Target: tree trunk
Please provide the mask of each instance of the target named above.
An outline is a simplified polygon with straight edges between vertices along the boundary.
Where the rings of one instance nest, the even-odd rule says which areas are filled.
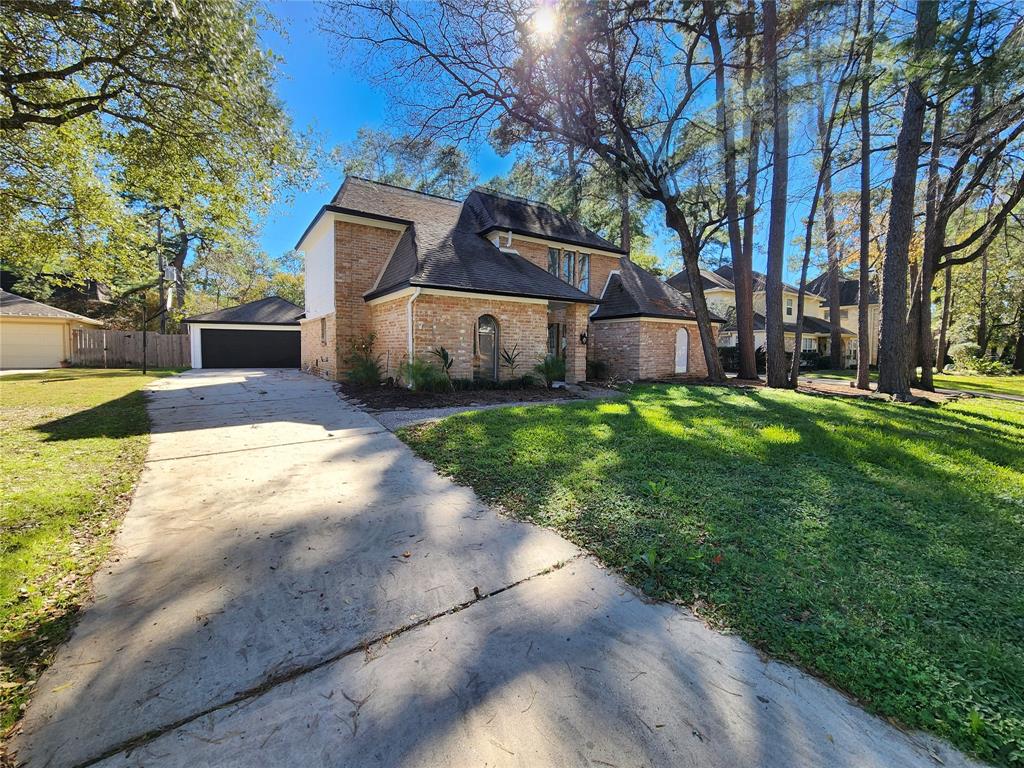
[[[1018,371],[1024,371],[1024,304],[1018,308],[1018,322],[1017,335],[1013,360],[1013,368]]]
[[[988,256],[987,251],[981,256],[981,273],[979,303],[979,317],[976,341],[981,350],[981,354],[985,356],[988,339],[987,285],[988,281]]]
[[[860,119],[861,129],[860,186],[860,221],[858,315],[858,355],[856,387],[865,391],[870,388],[871,337],[869,311],[870,285],[870,216],[871,212],[870,189],[870,161],[871,145],[870,122],[870,86],[874,28],[874,0],[868,0],[865,25],[867,42],[863,67],[864,74],[861,80]]]
[[[711,323],[710,316],[705,297],[699,267],[698,249],[684,217],[671,200],[663,201],[666,210],[665,221],[667,226],[678,234],[680,242],[683,259],[689,285],[691,302],[700,336],[701,344],[706,363],[709,380],[716,382],[724,381],[724,376]]]
[[[940,221],[939,212],[940,180],[939,169],[943,132],[944,104],[940,101],[935,109],[929,164],[927,187],[925,238],[920,278],[921,287],[917,322],[918,348],[921,368],[920,387],[929,391],[934,391],[933,370],[935,363],[935,352],[932,333],[932,293],[936,269],[944,242],[945,221]]]
[[[883,264],[881,336],[879,347],[879,391],[892,395],[897,399],[909,399],[910,385],[908,376],[907,311],[907,276],[910,242],[913,234],[915,189],[926,105],[923,77],[924,73],[918,65],[918,72],[908,84],[903,117],[897,143],[897,152],[894,167],[885,256]],[[937,2],[920,2],[916,9],[915,60],[919,64],[926,51],[933,47],[937,24]]]
[[[948,346],[947,339],[952,303],[952,286],[951,282],[952,274],[952,267],[946,267],[944,270],[944,292],[942,316],[941,320],[938,347],[936,359],[936,368],[941,372],[945,366]]]
[[[580,189],[580,177],[579,173],[575,147],[570,143],[567,147],[567,161],[570,186],[570,214],[571,218],[578,220],[580,216],[581,200]]]
[[[825,217],[826,244],[828,256],[827,279],[827,287],[829,311],[830,339],[830,368],[835,369],[842,368],[842,339],[840,283],[840,257],[836,228],[831,176],[831,156],[823,161],[823,201]]]
[[[739,16],[737,23],[742,23],[742,33],[747,36],[747,43],[745,47],[742,88],[746,114],[744,131],[748,147],[747,156],[746,190],[743,217],[741,261],[734,260],[734,283],[736,303],[736,317],[741,376],[749,372],[749,379],[758,379],[753,326],[753,286],[752,265],[754,222],[756,210],[756,195],[759,166],[760,135],[761,131],[760,111],[753,108],[749,100],[754,68],[754,9],[753,0],[748,0],[747,11]]]
[[[631,245],[631,216],[629,194],[625,183],[620,180],[618,189],[620,212],[620,247],[629,254]]]
[[[764,21],[764,56],[769,83],[774,125],[773,148],[773,170],[768,242],[766,289],[767,382],[769,386],[784,388],[791,386],[786,364],[782,302],[782,276],[784,256],[788,185],[788,104],[784,85],[779,71],[777,10],[775,0],[766,0],[763,5]]]
[[[736,166],[736,154],[733,115],[725,84],[725,64],[718,32],[718,14],[714,0],[704,0],[704,12],[708,22],[708,34],[714,66],[716,94],[716,117],[719,130],[722,134],[725,178],[725,208],[727,220],[729,242],[734,276],[743,269],[749,274],[752,267],[749,263],[744,263],[742,236],[740,226]],[[749,337],[739,333],[739,366],[738,377],[742,379],[757,379],[756,359],[753,347],[752,317],[746,316],[740,319],[741,305],[745,314],[749,308],[752,316],[752,294],[748,292],[744,295],[751,297],[746,301],[742,301],[743,290],[737,281],[733,286],[736,294],[737,328],[748,325],[750,329]]]

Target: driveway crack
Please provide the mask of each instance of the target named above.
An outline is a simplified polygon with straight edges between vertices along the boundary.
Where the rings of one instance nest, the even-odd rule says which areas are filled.
[[[386,645],[396,638],[447,616],[455,614],[534,579],[554,572],[585,556],[582,551],[571,557],[510,583],[485,593],[480,592],[478,587],[473,588],[474,596],[468,600],[358,643],[330,656],[306,665],[275,673],[256,685],[237,693],[228,699],[164,725],[123,741],[84,761],[75,764],[72,768],[87,768],[118,754],[144,746],[162,736],[209,715],[235,705],[250,702],[277,687],[293,681],[354,654],[363,652],[376,645]],[[365,698],[356,708],[356,715],[364,702]],[[350,703],[355,704],[352,700],[345,696]]]

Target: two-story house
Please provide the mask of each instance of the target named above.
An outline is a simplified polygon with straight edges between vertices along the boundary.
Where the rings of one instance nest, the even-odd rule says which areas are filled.
[[[548,355],[563,357],[569,383],[585,379],[587,358],[604,361],[612,375],[623,378],[704,377],[707,371],[692,310],[685,295],[633,264],[622,249],[546,205],[477,188],[463,200],[453,200],[350,176],[311,222],[295,248],[305,254],[305,316],[301,322],[301,367],[333,380],[344,376],[349,349],[372,333],[387,376],[398,377],[403,362],[444,346],[454,359],[453,377],[503,379],[512,375],[502,364],[502,350],[519,351],[518,376]]]
[[[823,274],[807,283],[807,293],[805,299],[801,346],[803,351],[814,351],[824,355],[829,354],[831,341],[827,289],[827,275]],[[735,292],[732,266],[724,265],[715,270],[701,270],[702,283],[709,308],[718,314],[730,318],[717,338],[719,347],[731,347],[737,344],[735,320]],[[842,275],[840,281],[841,324],[843,344],[843,360],[845,366],[856,366],[858,344],[856,330],[859,281]],[[765,308],[766,304],[765,275],[754,270],[752,283],[755,345],[759,348],[766,344]],[[786,350],[792,352],[795,341],[797,307],[799,295],[798,287],[783,283],[783,312]],[[869,321],[872,343],[870,363],[876,364],[880,313],[877,292],[872,291],[869,301]],[[667,279],[669,284],[688,295],[689,289],[685,270]]]

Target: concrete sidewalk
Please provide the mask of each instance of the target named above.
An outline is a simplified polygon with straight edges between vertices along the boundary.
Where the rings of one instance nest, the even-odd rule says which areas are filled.
[[[498,516],[465,488],[440,477],[373,419],[339,400],[328,383],[291,371],[198,371],[155,382],[151,404],[154,434],[146,468],[111,561],[96,579],[96,600],[40,683],[14,747],[31,766],[529,765],[896,766],[968,765],[962,755],[930,737],[902,733],[794,668],[764,660],[741,640],[710,631],[683,609],[648,602],[554,533]]]

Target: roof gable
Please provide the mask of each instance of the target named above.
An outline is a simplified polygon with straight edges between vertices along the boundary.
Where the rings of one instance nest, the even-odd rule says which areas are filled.
[[[473,211],[479,222],[479,234],[486,234],[495,230],[508,231],[522,235],[533,236],[583,248],[593,248],[619,254],[626,254],[622,249],[571,218],[542,203],[481,188],[473,189],[465,202]]]
[[[694,320],[695,314],[688,299],[682,292],[635,264],[629,258],[621,258],[618,272],[611,275],[600,306],[593,316],[595,320],[637,316]],[[721,322],[720,318],[712,314],[712,321]]]

